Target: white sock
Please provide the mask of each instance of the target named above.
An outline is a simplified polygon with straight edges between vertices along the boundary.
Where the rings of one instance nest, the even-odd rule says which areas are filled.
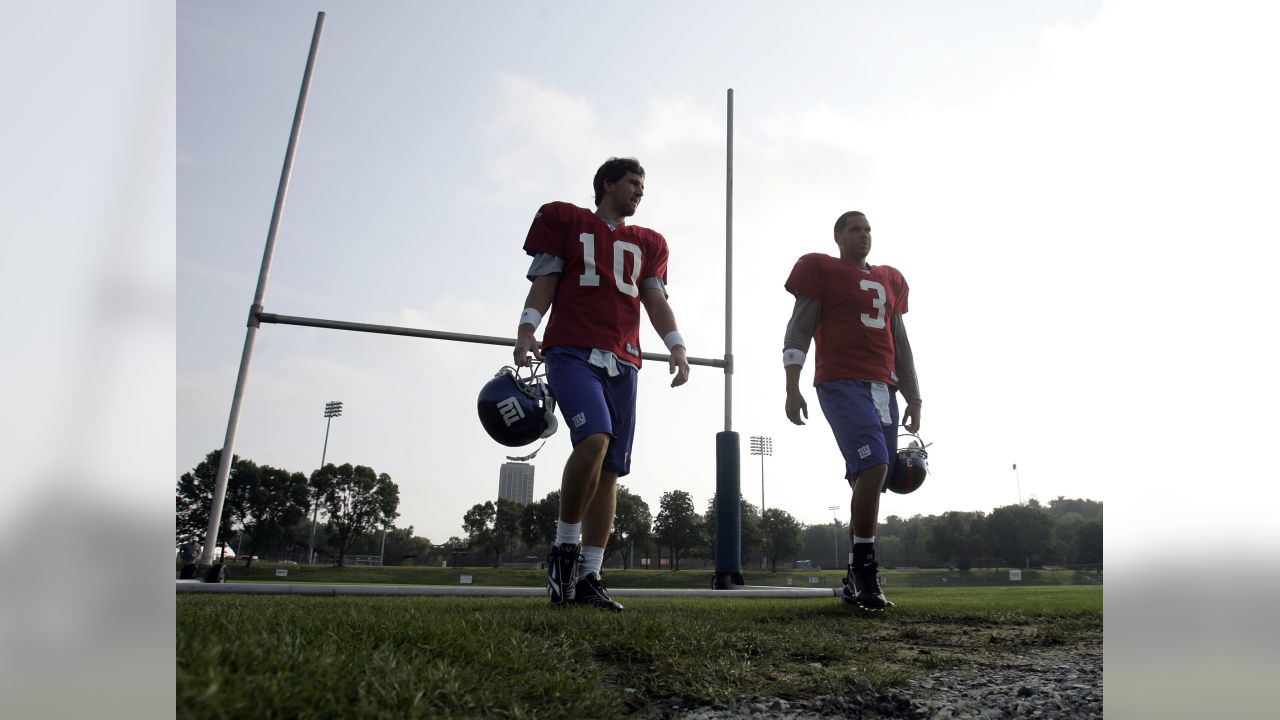
[[[557,525],[556,544],[561,545],[566,544],[575,545],[579,544],[581,532],[582,523],[568,523],[562,520],[558,520]]]
[[[871,538],[864,538],[854,535],[854,544],[870,544],[874,543],[875,538],[874,534]],[[854,553],[850,552],[848,555],[848,563],[851,564],[854,562]]]
[[[600,574],[604,553],[604,548],[596,547],[584,546],[581,551],[582,560],[579,565],[579,577],[584,577],[589,574]]]

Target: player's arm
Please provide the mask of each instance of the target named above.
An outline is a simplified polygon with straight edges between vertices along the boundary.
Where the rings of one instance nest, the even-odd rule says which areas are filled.
[[[786,415],[791,422],[798,425],[803,425],[808,416],[807,405],[799,386],[800,375],[821,313],[821,305],[818,300],[796,293],[792,316],[788,323],[784,339],[783,364],[786,377]]]
[[[550,308],[563,270],[563,260],[547,253],[537,253],[526,276],[532,281],[519,322],[515,347],[513,353],[516,366],[526,366],[530,365],[529,354],[539,361],[543,360],[540,342],[536,340],[535,333],[544,316]]]
[[[912,351],[905,327],[902,314],[894,313],[890,319],[895,351],[895,369],[898,379],[898,389],[908,403],[903,416],[903,424],[909,432],[918,432],[920,426],[921,404],[921,396]]]
[[[655,330],[662,338],[670,353],[669,373],[675,375],[670,386],[677,387],[687,382],[690,368],[687,359],[687,351],[682,337],[679,332],[674,312],[668,302],[665,288],[659,278],[652,277],[646,279],[642,285],[640,298],[651,323]]]

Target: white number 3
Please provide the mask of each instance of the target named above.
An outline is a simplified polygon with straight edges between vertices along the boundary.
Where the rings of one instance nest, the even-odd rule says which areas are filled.
[[[872,301],[872,305],[876,312],[874,317],[863,312],[860,317],[863,324],[874,329],[883,329],[885,325],[886,294],[884,286],[877,282],[870,280],[864,279],[859,282],[859,287],[863,290],[870,290],[875,292],[876,296]]]

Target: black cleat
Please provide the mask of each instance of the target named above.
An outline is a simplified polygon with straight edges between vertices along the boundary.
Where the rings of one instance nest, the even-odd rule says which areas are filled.
[[[845,604],[856,605],[865,610],[878,611],[895,605],[886,599],[881,588],[880,582],[877,572],[878,564],[874,561],[860,566],[849,564],[847,574],[843,581],[844,585],[842,596],[842,600]]]
[[[547,558],[548,592],[553,605],[567,605],[575,600],[575,587],[577,583],[577,571],[581,558],[579,545],[567,543],[553,546]]]
[[[573,602],[615,612],[623,612],[624,606],[612,599],[608,594],[604,582],[600,576],[594,573],[590,573],[579,579],[576,586],[576,592]]]

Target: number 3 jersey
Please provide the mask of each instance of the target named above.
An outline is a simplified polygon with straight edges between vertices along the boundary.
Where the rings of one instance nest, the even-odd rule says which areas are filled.
[[[891,320],[893,314],[905,314],[908,309],[908,286],[900,271],[890,266],[868,266],[864,268],[821,253],[803,255],[796,263],[785,285],[786,291],[816,300],[821,304],[821,313],[813,336],[817,345],[814,386],[830,379],[853,379],[883,382],[898,387]]]
[[[531,256],[546,252],[561,259],[564,265],[543,339],[544,350],[559,345],[605,350],[638,367],[641,363],[639,339],[640,317],[640,290],[646,279],[656,278],[666,285],[668,253],[666,241],[661,234],[643,227],[621,224],[615,229],[591,211],[563,202],[552,202],[542,206],[533,221],[523,248]]]

